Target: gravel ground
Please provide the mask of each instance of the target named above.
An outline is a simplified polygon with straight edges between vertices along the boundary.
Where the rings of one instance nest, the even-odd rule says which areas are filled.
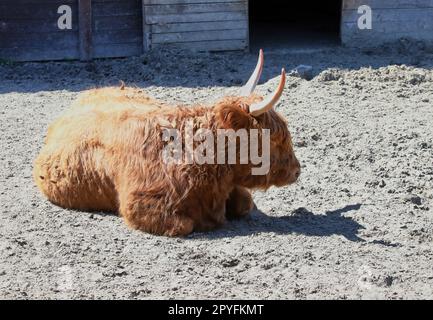
[[[352,299],[385,298],[390,299],[433,298],[433,141],[433,54],[414,44],[402,42],[397,46],[361,51],[343,48],[298,52],[279,51],[265,52],[266,67],[258,92],[265,93],[274,89],[281,66],[289,70],[300,64],[313,65],[314,78],[310,81],[291,76],[278,111],[288,117],[297,155],[303,166],[303,175],[296,185],[254,194],[258,209],[246,221],[232,222],[216,232],[195,234],[183,239],[167,239],[129,230],[119,217],[102,213],[81,213],[59,208],[46,201],[37,190],[31,178],[32,162],[41,147],[48,124],[70,105],[82,89],[117,84],[121,81],[144,88],[156,98],[182,103],[211,102],[226,94],[233,93],[248,77],[256,62],[256,54],[235,53],[193,54],[185,52],[164,51],[134,58],[96,61],[92,63],[70,62],[11,64],[3,62],[0,66],[0,199],[2,206],[0,221],[0,298],[93,298],[134,299],[163,298]]]

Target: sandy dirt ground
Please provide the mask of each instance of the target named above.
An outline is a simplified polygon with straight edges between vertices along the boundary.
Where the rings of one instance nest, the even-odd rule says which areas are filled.
[[[185,52],[162,51],[135,58],[96,61],[92,63],[71,62],[11,64],[3,62],[0,66],[0,298],[90,298],[137,299],[160,298],[323,299],[390,299],[433,298],[433,54],[418,44],[403,42],[396,46],[361,51],[344,48],[299,52],[267,51],[265,71],[258,92],[266,93],[275,88],[280,68],[292,69],[301,63],[313,66],[314,78],[309,81],[290,75],[284,96],[278,110],[287,117],[298,157],[302,164],[302,177],[296,185],[253,195],[258,209],[247,220],[228,223],[224,228],[210,233],[196,233],[184,239],[167,239],[129,230],[119,217],[102,213],[82,213],[61,209],[46,201],[37,190],[31,178],[32,163],[42,145],[48,124],[65,110],[82,90],[93,87],[118,84],[119,80],[144,88],[153,96],[167,101],[184,103],[211,102],[226,94],[232,94],[247,79],[255,65],[257,54],[233,53],[192,54]]]

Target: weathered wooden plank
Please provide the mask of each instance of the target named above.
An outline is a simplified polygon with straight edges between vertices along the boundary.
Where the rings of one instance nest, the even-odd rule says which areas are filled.
[[[362,47],[375,46],[383,44],[389,42],[393,42],[399,39],[404,38],[408,38],[423,41],[428,41],[430,44],[433,40],[431,36],[431,31],[426,32],[419,32],[416,36],[411,32],[398,32],[393,34],[387,33],[383,33],[367,34],[362,32],[357,34],[351,35],[346,34],[342,35],[342,42],[347,45],[351,47]]]
[[[241,50],[245,50],[247,43],[245,39],[240,40],[234,40],[212,41],[186,42],[182,43],[154,44],[153,47],[158,48],[162,47],[173,48],[186,49],[194,51],[224,51]]]
[[[245,2],[227,2],[225,3],[210,3],[204,4],[200,3],[190,4],[182,4],[162,5],[158,5],[146,6],[146,10],[147,14],[152,15],[165,15],[176,14],[181,15],[195,13],[223,12],[243,12],[245,9]]]
[[[203,31],[185,32],[172,33],[158,34],[154,34],[152,39],[153,43],[178,43],[185,42],[208,41],[231,40],[236,40],[240,39],[245,40],[247,35],[247,29],[234,29],[232,30]]]
[[[55,4],[59,6],[61,5],[65,5],[76,4],[77,2],[77,0],[2,0],[3,3],[7,3],[8,2],[11,4],[38,4],[42,5],[47,4]]]
[[[239,1],[233,0],[143,0],[143,4],[146,5],[158,5],[179,4],[186,4],[207,3],[218,3],[237,2],[242,2],[246,3],[248,1],[246,0],[237,0]],[[110,0],[106,0],[104,1],[108,1]]]
[[[77,59],[79,56],[79,49],[77,44],[76,48],[61,49],[51,48],[48,51],[46,47],[40,48],[28,48],[24,47],[20,48],[0,48],[0,59],[9,59],[13,61],[35,61],[58,60],[66,60]]]
[[[425,31],[433,31],[433,25],[431,17],[423,17],[415,20],[397,21],[389,21],[375,22],[372,30],[360,30],[357,23],[353,22],[343,24],[343,27],[348,29],[354,32],[358,32],[362,31],[365,33],[369,33],[373,34],[380,33],[385,33],[408,32],[413,32],[415,33]],[[433,38],[433,32],[432,35]]]
[[[79,0],[78,12],[79,20],[79,35],[80,55],[80,59],[84,61],[92,59],[92,7],[91,0]]]
[[[245,3],[245,9],[247,21],[248,27],[247,26],[246,44],[246,50],[250,51],[250,24],[249,26],[250,18],[250,12],[249,1],[251,0],[246,0]]]
[[[102,32],[97,33],[93,35],[93,45],[104,44],[130,43],[136,43],[140,44],[142,39],[142,33],[137,30],[125,29],[127,30],[109,30]]]
[[[48,51],[61,49],[74,48],[78,43],[78,32],[50,32],[40,33],[36,32],[34,33],[6,33],[1,35],[0,47],[7,48],[44,48]]]
[[[72,15],[72,29],[68,30],[61,30],[58,28],[57,19],[43,20],[10,20],[6,21],[4,20],[0,20],[0,35],[2,32],[9,33],[22,33],[37,32],[41,33],[50,32],[60,32],[65,33],[78,31],[78,20],[77,15]]]
[[[170,15],[146,15],[145,19],[147,24],[180,23],[198,22],[221,21],[243,20],[247,20],[246,12],[245,11],[241,12],[227,12],[205,13],[184,14],[180,15],[176,14]]]
[[[47,3],[16,3],[12,2],[8,3],[0,2],[0,20],[8,21],[11,20],[46,20],[57,21],[57,18],[61,15],[57,12],[59,7],[63,4],[59,2]],[[70,3],[71,8],[73,13],[77,11],[77,3]]]
[[[433,8],[424,8],[422,9],[376,9],[372,11],[372,17],[373,23],[391,21],[413,21],[420,18],[429,18],[433,20]],[[343,10],[342,21],[344,23],[357,22],[360,16],[357,10]]]
[[[94,56],[100,58],[124,57],[132,56],[141,54],[142,50],[142,45],[141,41],[136,43],[130,43],[108,44],[100,44],[94,46]]]
[[[97,2],[93,4],[94,10],[93,8],[93,13],[95,17],[100,16],[115,16],[136,15],[141,12],[141,1],[131,0],[125,0],[123,1]]]
[[[352,9],[357,9],[363,5],[369,5],[373,9],[392,9],[425,8],[433,8],[433,0],[343,0],[343,10]]]
[[[114,18],[111,16],[94,16],[93,18],[94,28],[94,32],[100,32],[110,30],[135,30],[140,31],[142,24],[142,17],[139,13],[138,15],[132,15],[118,16]]]
[[[208,31],[219,30],[242,29],[248,29],[248,20],[238,20],[236,21],[213,21],[207,22],[185,23],[159,24],[153,25],[152,30],[154,34],[161,33],[186,32],[193,31]]]
[[[152,26],[146,22],[145,16],[146,18],[148,15],[145,4],[147,0],[143,0],[142,11],[143,23],[142,21],[143,39],[142,41],[143,45],[143,52],[145,52],[151,49],[151,48]]]

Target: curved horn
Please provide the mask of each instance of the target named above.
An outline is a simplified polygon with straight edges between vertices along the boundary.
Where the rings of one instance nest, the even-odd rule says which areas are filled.
[[[286,80],[286,76],[285,69],[282,69],[281,77],[279,85],[275,92],[267,97],[262,101],[258,103],[254,104],[250,106],[250,114],[255,117],[259,116],[265,113],[271,109],[272,109],[274,105],[278,102],[282,95],[285,85]]]
[[[241,88],[240,93],[241,96],[250,96],[254,91],[257,84],[258,83],[263,70],[264,60],[264,54],[262,49],[260,49],[258,61],[255,69],[253,73],[247,83]]]

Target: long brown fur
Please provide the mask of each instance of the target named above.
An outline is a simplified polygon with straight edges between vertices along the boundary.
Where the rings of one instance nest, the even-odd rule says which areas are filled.
[[[86,211],[106,211],[119,212],[130,227],[158,235],[173,236],[185,236],[194,231],[206,231],[221,226],[227,219],[244,217],[254,208],[250,189],[266,189],[272,186],[282,186],[295,182],[299,174],[299,163],[294,154],[289,131],[285,120],[273,110],[255,119],[248,114],[249,105],[262,98],[254,96],[247,98],[228,97],[212,106],[172,107],[148,97],[141,90],[123,87],[96,89],[84,92],[64,115],[50,125],[44,146],[35,161],[33,174],[36,184],[49,200],[62,207]],[[165,145],[161,138],[162,128],[182,129],[192,119],[195,128],[211,129],[215,134],[218,129],[261,129],[266,128],[271,130],[271,170],[267,176],[251,176],[252,165],[228,165],[166,164],[162,161],[161,152]]]

